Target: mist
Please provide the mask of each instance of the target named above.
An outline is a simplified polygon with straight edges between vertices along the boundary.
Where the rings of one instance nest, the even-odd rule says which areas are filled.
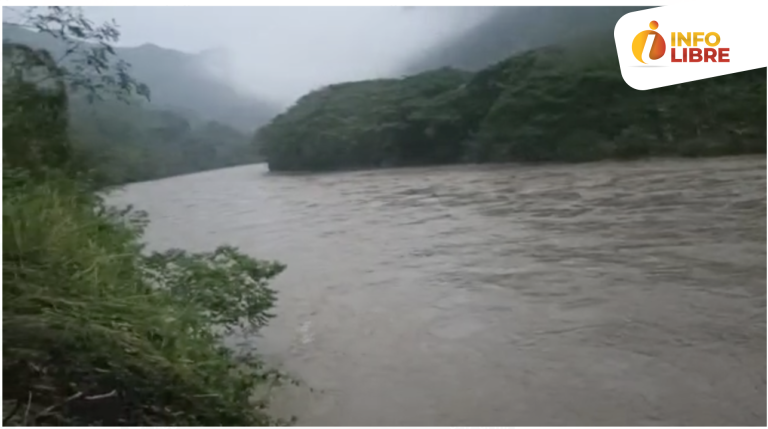
[[[576,40],[589,34],[604,33],[602,39],[609,39],[616,20],[633,8],[621,7],[84,7],[81,12],[97,25],[114,19],[121,33],[115,49],[118,57],[132,64],[131,75],[149,86],[152,96],[151,108],[170,110],[192,121],[218,121],[248,134],[268,123],[298,99],[314,90],[336,83],[384,78],[397,78],[446,67],[476,71],[524,50]],[[4,25],[4,38],[64,55],[67,49],[57,37]],[[24,9],[4,7],[4,23],[14,23],[13,12]]]
[[[97,23],[115,19],[122,33],[118,46],[128,47],[149,44],[199,55],[200,63],[211,76],[224,81],[239,91],[259,96],[284,106],[291,103],[309,91],[336,82],[398,76],[402,74],[403,64],[419,53],[475,26],[492,12],[492,8],[348,7],[84,7],[85,15]]]

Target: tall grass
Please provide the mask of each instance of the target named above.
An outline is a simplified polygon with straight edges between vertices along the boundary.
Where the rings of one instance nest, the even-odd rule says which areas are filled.
[[[3,377],[4,423],[15,425],[255,425],[274,424],[251,395],[256,384],[267,381],[274,375],[263,369],[255,356],[237,355],[222,346],[221,337],[236,326],[257,329],[266,323],[275,295],[266,282],[285,268],[277,263],[257,261],[225,246],[207,254],[190,254],[178,250],[144,256],[140,238],[145,221],[141,216],[107,209],[103,202],[79,183],[59,175],[34,181],[19,171],[4,169],[3,224]]]

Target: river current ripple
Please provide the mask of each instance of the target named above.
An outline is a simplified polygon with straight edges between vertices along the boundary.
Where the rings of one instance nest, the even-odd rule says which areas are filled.
[[[256,257],[283,261],[289,267],[273,284],[279,291],[278,316],[260,337],[239,338],[305,382],[306,386],[277,391],[273,411],[280,415],[296,415],[304,425],[765,425],[766,414],[766,157],[738,157],[700,160],[658,160],[550,166],[457,166],[309,175],[270,175],[264,165],[240,167],[136,184],[111,197],[115,204],[131,203],[151,214],[148,241],[153,248],[180,247],[191,250],[209,250],[222,243],[233,244]]]

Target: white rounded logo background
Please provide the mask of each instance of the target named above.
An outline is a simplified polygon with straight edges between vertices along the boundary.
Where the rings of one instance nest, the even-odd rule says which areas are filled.
[[[622,76],[628,85],[640,91],[750,70],[768,66],[768,31],[764,25],[768,16],[768,0],[747,3],[740,2],[712,4],[694,2],[648,9],[630,13],[619,19],[614,30],[616,45]],[[672,45],[671,32],[679,33],[716,32],[722,37],[718,48],[729,48],[729,62],[672,62],[672,48],[676,49],[676,57],[681,58],[682,47]],[[656,21],[659,25],[656,30],[666,41],[666,51],[662,57],[645,65],[637,60],[632,51],[632,42],[637,34],[648,29],[650,21]],[[700,43],[698,47],[705,48],[706,44]]]

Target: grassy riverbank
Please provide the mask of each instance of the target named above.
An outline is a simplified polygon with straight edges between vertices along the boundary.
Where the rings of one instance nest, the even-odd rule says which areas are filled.
[[[267,323],[276,295],[267,283],[285,268],[280,263],[255,260],[226,245],[208,253],[191,254],[178,249],[160,253],[145,253],[141,240],[147,220],[143,213],[106,207],[100,196],[104,190],[93,173],[95,166],[73,152],[67,112],[69,95],[86,85],[102,95],[105,86],[129,97],[136,95],[136,85],[129,78],[108,80],[109,68],[74,73],[52,62],[50,54],[7,43],[3,52],[17,55],[14,67],[6,70],[4,82],[3,217],[3,423],[9,425],[204,425],[251,426],[277,423],[261,411],[264,404],[252,395],[256,385],[275,381],[277,375],[263,368],[258,356],[233,353],[222,345],[222,337],[233,330],[256,331]],[[82,18],[63,9],[51,8],[45,19],[79,23],[84,29]],[[110,52],[105,48],[100,53],[86,52],[84,58],[96,64]]]
[[[220,345],[221,335],[214,330],[219,326],[234,327],[242,323],[257,327],[265,323],[275,295],[264,282],[284,269],[278,264],[257,262],[225,247],[212,254],[192,255],[181,252],[145,256],[140,253],[141,224],[105,208],[96,196],[81,189],[77,183],[61,177],[38,181],[11,177],[4,168],[4,282],[3,295],[4,410],[17,409],[7,423],[23,425],[95,424],[112,425],[249,425],[270,423],[250,399],[250,388],[266,374],[255,357],[237,357]]]

